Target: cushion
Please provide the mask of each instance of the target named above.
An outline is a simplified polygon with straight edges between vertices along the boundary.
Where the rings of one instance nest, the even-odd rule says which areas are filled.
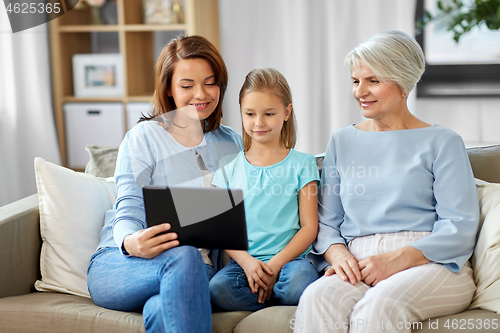
[[[324,153],[315,156],[316,160],[316,164],[319,172],[319,176],[321,177],[324,161],[325,155]]]
[[[467,149],[467,151],[474,175],[475,178],[492,183],[500,183],[500,172],[497,171],[500,169],[500,145],[496,145],[492,146],[471,148]]]
[[[90,257],[95,251],[100,239],[100,232],[104,224],[105,213],[112,207],[117,197],[114,179],[98,178],[92,175],[77,172],[54,164],[37,157],[35,161],[35,167],[36,183],[39,197],[40,227],[42,242],[40,261],[41,279],[35,283],[35,288],[40,291],[54,291],[89,297],[86,280],[86,272]]]
[[[477,289],[469,309],[475,309],[479,308],[497,312],[500,312],[500,184],[492,184],[480,180],[476,180],[478,195],[480,206],[480,230],[476,246],[471,260],[474,271],[474,276]]]
[[[118,152],[118,147],[102,146],[96,145],[86,146],[85,148],[89,154],[90,158],[85,169],[85,173],[89,173],[97,177],[113,177],[116,165],[117,156]]]
[[[115,311],[96,306],[91,299],[66,294],[52,293],[30,293],[25,295],[0,299],[0,314],[1,332],[71,333],[88,333],[92,332],[101,333],[145,333],[142,313]]]
[[[212,314],[212,333],[233,333],[235,328],[241,320],[253,312],[247,311],[229,311],[227,312],[218,312]]]
[[[258,332],[289,333],[292,333],[294,327],[296,323],[294,322],[296,306],[271,306],[255,312],[244,318],[238,325],[234,331],[235,333]]]

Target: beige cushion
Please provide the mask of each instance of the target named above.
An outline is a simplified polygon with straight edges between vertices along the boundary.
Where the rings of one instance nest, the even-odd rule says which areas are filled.
[[[34,282],[38,278],[41,242],[39,220],[39,205],[37,193],[33,195],[4,206],[0,208],[0,298],[10,296],[28,293],[32,291]]]
[[[234,331],[236,333],[292,333],[292,326],[295,315],[296,306],[272,306],[274,307],[265,308],[249,315],[240,322]]]
[[[471,148],[467,149],[467,151],[474,174],[474,177],[491,183],[500,183],[500,145],[494,145],[494,146]]]
[[[242,319],[251,314],[253,312],[247,311],[232,311],[228,312],[220,312],[212,314],[212,333],[232,333],[234,329]]]
[[[35,158],[35,169],[37,188],[39,196],[40,228],[42,242],[40,261],[41,279],[34,284],[38,291],[56,291],[89,297],[86,280],[86,273],[89,260],[98,245],[106,211],[111,208],[116,200],[116,186],[113,179],[98,178],[88,174],[76,172],[66,168],[47,162],[41,158]]]
[[[480,205],[480,230],[476,246],[471,260],[474,272],[474,276],[477,289],[470,307],[472,309],[480,308],[498,312],[500,311],[500,184],[492,184],[478,180],[476,180]]]
[[[498,326],[500,326],[500,315],[484,310],[469,310],[460,313],[441,317],[424,321],[413,326],[412,333],[458,333],[462,332],[467,333],[489,333],[498,332]]]
[[[117,156],[118,152],[118,147],[101,146],[97,145],[92,145],[85,148],[89,154],[90,158],[85,169],[85,173],[89,173],[97,177],[113,177],[116,165]]]
[[[70,333],[87,332],[124,333],[145,333],[142,314],[103,309],[94,304],[91,299],[72,295],[53,293],[32,293],[23,296],[9,297],[0,299],[0,332],[7,332]]]

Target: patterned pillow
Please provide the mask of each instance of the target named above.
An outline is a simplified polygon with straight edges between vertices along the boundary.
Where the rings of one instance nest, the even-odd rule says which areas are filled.
[[[91,174],[97,177],[101,177],[105,178],[109,177],[113,177],[116,165],[116,161],[118,152],[118,147],[101,146],[97,145],[92,145],[85,148],[90,155],[90,159],[85,169],[85,173]]]

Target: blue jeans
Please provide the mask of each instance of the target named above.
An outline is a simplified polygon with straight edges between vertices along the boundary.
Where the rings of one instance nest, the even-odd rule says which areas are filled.
[[[213,304],[227,311],[254,311],[263,308],[271,302],[283,305],[297,305],[300,297],[302,293],[307,286],[318,278],[318,273],[312,264],[307,260],[303,258],[296,258],[283,266],[273,289],[273,293],[270,301],[263,304],[258,303],[258,293],[252,293],[249,287],[246,275],[243,269],[233,260],[232,260],[210,280],[210,295]]]
[[[95,304],[105,308],[121,311],[142,311],[146,332],[212,332],[211,313],[211,307],[209,293],[209,276],[215,272],[211,266],[212,271],[208,272],[200,253],[196,248],[188,246],[180,246],[168,250],[152,259],[146,259],[135,257],[127,257],[121,254],[117,247],[105,248],[95,254],[91,258],[87,273],[87,280],[89,292]]]

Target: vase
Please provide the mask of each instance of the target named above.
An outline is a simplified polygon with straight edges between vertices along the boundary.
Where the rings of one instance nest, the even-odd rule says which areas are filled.
[[[91,20],[90,24],[93,25],[100,25],[104,24],[104,23],[101,18],[101,16],[100,7],[95,6],[91,6]]]

